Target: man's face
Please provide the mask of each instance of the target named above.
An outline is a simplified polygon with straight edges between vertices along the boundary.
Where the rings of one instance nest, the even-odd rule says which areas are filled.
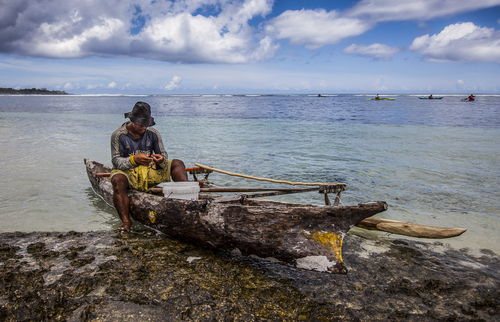
[[[135,132],[141,135],[146,131],[147,127],[142,126],[134,123],[132,123],[133,128]]]

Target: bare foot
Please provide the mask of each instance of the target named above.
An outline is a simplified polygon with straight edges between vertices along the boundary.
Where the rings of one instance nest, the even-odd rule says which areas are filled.
[[[127,222],[123,224],[124,225],[116,230],[120,231],[129,231],[131,229],[132,225],[132,223],[131,222]]]

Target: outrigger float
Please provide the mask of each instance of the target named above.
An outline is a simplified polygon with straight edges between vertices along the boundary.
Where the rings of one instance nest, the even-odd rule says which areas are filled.
[[[341,248],[347,232],[355,225],[365,228],[381,230],[384,221],[365,221],[370,217],[389,208],[386,202],[380,201],[359,204],[355,206],[339,206],[340,194],[347,189],[344,183],[323,184],[296,183],[238,175],[255,179],[299,185],[311,185],[315,187],[286,189],[260,188],[201,188],[197,200],[174,199],[163,196],[163,188],[152,188],[150,194],[129,189],[130,214],[133,218],[144,225],[169,236],[211,248],[218,248],[268,260],[277,260],[300,268],[339,274],[346,274],[347,270],[342,260]],[[113,189],[109,177],[112,168],[88,159],[84,159],[89,179],[93,189],[108,205],[113,205]],[[324,195],[326,205],[322,206],[273,201],[261,197],[303,192],[316,191]],[[196,164],[199,167],[188,169],[197,182],[196,175],[203,174],[206,180],[211,172],[215,171],[235,175],[231,173]],[[213,193],[233,192],[242,194],[227,196],[213,195]],[[336,195],[333,205],[330,204],[329,192]],[[396,222],[399,230],[407,223]]]

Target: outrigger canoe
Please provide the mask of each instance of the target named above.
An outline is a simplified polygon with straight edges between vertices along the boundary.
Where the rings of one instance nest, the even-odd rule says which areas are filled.
[[[130,213],[133,218],[144,225],[172,237],[207,247],[236,251],[246,256],[256,256],[263,259],[275,259],[298,268],[341,274],[346,274],[347,270],[342,260],[341,248],[347,233],[350,229],[364,219],[386,210],[389,206],[383,201],[364,203],[353,206],[310,205],[281,202],[258,198],[267,195],[263,193],[228,196],[217,196],[200,194],[197,201],[173,199],[158,195],[129,190],[128,194],[130,201]],[[93,189],[108,205],[113,205],[112,197],[113,193],[112,185],[107,175],[112,169],[102,164],[88,159],[84,159],[88,176]],[[327,186],[302,189],[288,189],[291,191],[278,191],[279,194],[317,190],[325,195],[325,201],[328,193],[336,193],[338,197],[346,188],[345,184],[331,184]]]
[[[441,99],[444,97],[435,97],[429,98],[431,97],[418,97],[421,99]]]
[[[253,193],[228,196],[216,196],[208,194],[199,194],[199,200],[193,201],[181,200],[163,197],[163,188],[151,188],[153,194],[130,190],[128,194],[131,202],[130,213],[132,217],[146,226],[171,236],[205,246],[225,249],[231,251],[237,250],[244,255],[253,255],[268,259],[273,258],[300,268],[344,274],[348,271],[342,261],[341,249],[347,231],[355,225],[361,228],[421,238],[451,238],[462,234],[468,229],[439,227],[370,217],[387,209],[387,203],[382,201],[339,207],[340,193],[346,189],[345,184],[331,184],[307,188],[282,189],[270,188],[201,188],[201,192],[216,193],[226,192]],[[85,159],[88,177],[95,192],[112,206],[112,186],[109,178],[110,168],[92,160]],[[273,201],[259,198],[266,196],[305,192],[317,191],[325,195],[325,206],[308,205]],[[304,184],[246,176],[195,164],[199,167],[188,169],[195,179],[197,174],[205,174],[205,180],[212,171],[259,180],[292,184]],[[330,205],[328,193],[336,193],[334,205]]]

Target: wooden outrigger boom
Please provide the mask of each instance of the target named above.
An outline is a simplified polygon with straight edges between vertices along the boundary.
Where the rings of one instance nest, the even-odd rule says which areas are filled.
[[[251,195],[253,198],[260,197],[293,193],[313,191],[319,190],[320,193],[324,193],[326,205],[331,205],[327,193],[336,193],[334,206],[338,206],[340,199],[341,192],[346,190],[346,184],[342,183],[312,183],[294,182],[255,177],[226,171],[206,166],[195,162],[197,169],[205,169],[205,171],[218,172],[229,175],[264,181],[294,185],[313,185],[317,187],[313,188],[293,189],[269,189],[259,188],[255,189],[221,188],[202,188],[201,191],[206,192],[246,192],[275,191],[267,194],[255,194]],[[464,233],[468,229],[462,228],[453,228],[430,226],[378,218],[368,218],[359,222],[356,226],[370,230],[374,230],[414,237],[423,238],[439,239],[455,237]]]
[[[421,238],[439,239],[455,237],[464,233],[468,229],[462,228],[448,228],[416,224],[372,217],[373,218],[367,218],[359,222],[356,226],[370,230],[377,230],[397,234]]]
[[[292,185],[297,185],[320,186],[329,185],[340,186],[344,186],[345,189],[346,184],[344,183],[312,183],[296,182],[292,182],[284,180],[277,180],[273,179],[256,177],[242,174],[234,173],[214,168],[199,164],[200,163],[195,163],[195,165],[201,168],[212,171],[218,172],[229,175],[234,176],[242,177],[261,181],[266,181],[276,183],[282,183]]]

